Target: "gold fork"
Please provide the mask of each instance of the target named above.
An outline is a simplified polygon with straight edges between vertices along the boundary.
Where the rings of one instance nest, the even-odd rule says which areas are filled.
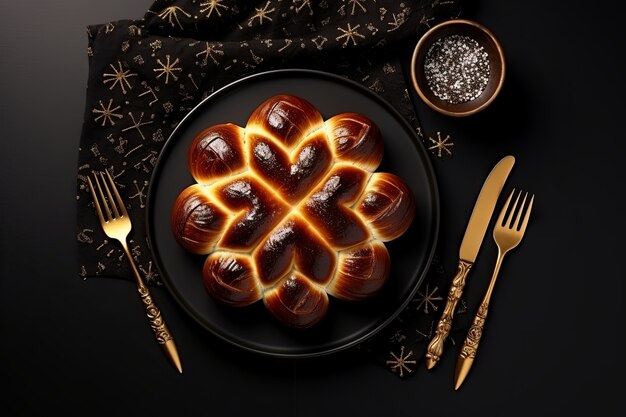
[[[461,349],[456,365],[454,383],[455,390],[458,390],[468,374],[475,358],[480,339],[483,333],[492,293],[505,255],[521,242],[527,227],[534,199],[534,194],[530,199],[528,205],[526,205],[528,194],[526,192],[520,205],[518,205],[522,192],[520,189],[512,207],[508,207],[516,190],[512,190],[500,214],[494,227],[493,236],[498,248],[498,255],[492,277],[487,290]],[[508,211],[508,216],[504,219]]]
[[[169,359],[179,372],[183,373],[181,363],[174,340],[162,316],[140,274],[130,253],[127,242],[127,237],[132,228],[132,224],[122,199],[109,172],[105,170],[106,176],[101,172],[93,172],[98,195],[90,178],[88,178],[88,183],[102,228],[107,236],[120,242],[129,261],[135,277],[138,291],[145,308],[146,313],[156,337],[157,341]],[[111,188],[115,196],[115,201],[110,190]],[[106,220],[104,215],[101,206],[106,214]]]

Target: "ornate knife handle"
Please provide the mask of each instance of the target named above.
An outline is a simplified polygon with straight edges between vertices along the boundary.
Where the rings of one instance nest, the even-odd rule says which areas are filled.
[[[432,369],[440,359],[443,351],[444,343],[451,332],[453,316],[464,289],[466,278],[473,263],[460,259],[458,265],[456,274],[453,279],[447,298],[447,302],[441,317],[437,325],[435,334],[428,346],[426,356],[426,365],[428,369]]]

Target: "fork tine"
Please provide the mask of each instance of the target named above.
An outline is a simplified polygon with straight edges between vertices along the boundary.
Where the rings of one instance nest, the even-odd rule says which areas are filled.
[[[106,173],[114,193],[119,206],[120,210],[122,213],[122,215],[128,217],[128,213],[127,212],[123,201],[118,191],[114,181],[107,169],[105,171]]]
[[[102,205],[104,206],[105,212],[106,212],[108,221],[112,221],[112,217],[111,212],[107,204],[106,199],[101,187],[100,182],[98,179],[98,173],[94,171],[94,176],[96,184],[97,187],[101,198]]]
[[[534,200],[534,195],[532,195],[528,206],[526,210],[526,213],[521,226],[520,231],[523,234],[525,232],[529,219]]]
[[[104,217],[99,203],[98,198],[91,180],[89,177],[87,177],[88,185],[90,189],[92,196],[93,201],[96,208],[97,214],[102,225],[103,224],[105,223]]]
[[[522,191],[520,190],[511,208],[510,212],[506,221],[505,227],[510,228],[508,229],[512,228],[513,221],[515,212],[518,207],[518,204]]]
[[[513,189],[511,193],[507,199],[503,207],[497,220],[497,225],[498,225],[502,226],[504,222],[504,218],[508,208],[513,195],[514,195],[515,191],[515,189]]]
[[[109,204],[113,211],[115,218],[119,218],[120,216],[115,201],[114,201],[108,185],[107,184],[108,181],[105,179],[104,174],[100,171],[100,176],[102,180],[108,198]]]
[[[518,228],[522,214],[524,210],[525,205],[528,194],[528,192],[526,192],[522,201],[519,207],[515,223],[512,227],[515,231],[520,229]],[[520,190],[520,194],[521,196],[521,192]]]

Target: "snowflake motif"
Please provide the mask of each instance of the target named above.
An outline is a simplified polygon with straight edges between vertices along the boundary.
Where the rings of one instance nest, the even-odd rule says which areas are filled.
[[[429,292],[429,287],[427,283],[424,293],[418,290],[417,294],[420,297],[415,300],[419,302],[416,308],[418,311],[423,309],[424,314],[429,314],[429,306],[435,312],[439,309],[435,302],[443,300],[443,297],[434,295],[439,291],[437,285],[433,290]]]
[[[451,137],[447,134],[445,138],[442,138],[441,132],[437,131],[437,139],[433,139],[432,137],[429,137],[429,140],[434,144],[428,148],[434,154],[436,153],[439,158],[443,157],[443,152],[445,152],[448,156],[452,156],[451,148],[454,146],[454,142],[450,142]]]
[[[144,112],[141,112],[141,113],[138,120],[135,120],[135,118],[132,112],[128,112],[128,114],[132,120],[133,124],[123,129],[122,128],[122,132],[125,132],[132,129],[136,129],[139,133],[143,140],[145,140],[145,137],[143,133],[140,128],[145,125],[147,125],[153,123],[153,121],[152,120],[147,122],[142,122],[142,120],[144,116]]]
[[[119,68],[116,68],[113,64],[109,64],[113,72],[114,73],[104,73],[103,76],[104,80],[103,81],[104,84],[111,83],[109,90],[113,90],[116,85],[119,85],[123,93],[126,94],[127,92],[126,88],[131,89],[133,88],[128,80],[128,78],[138,75],[136,73],[132,73],[128,70],[124,71],[122,65],[120,61],[117,62]]]
[[[148,261],[148,267],[147,271],[141,264],[139,267],[140,271],[144,274],[145,281],[149,283],[152,282],[156,282],[156,280],[158,276],[158,273],[155,269],[153,272],[152,265],[152,261]]]
[[[411,349],[405,356],[404,352],[406,347],[402,346],[399,355],[397,355],[392,351],[388,352],[392,358],[391,360],[387,360],[386,363],[390,368],[393,372],[397,372],[401,378],[404,376],[404,372],[412,373],[414,371],[407,365],[415,365],[417,361],[413,359],[409,359],[413,354]]]
[[[174,21],[178,25],[180,29],[184,29],[179,19],[178,14],[179,12],[190,19],[191,15],[181,8],[177,6],[171,6],[162,10],[158,15],[164,22],[167,18],[168,23],[173,27],[175,26]]]
[[[272,21],[272,18],[269,17],[268,14],[274,12],[276,8],[268,9],[272,1],[268,0],[266,4],[263,8],[255,8],[256,14],[251,17],[248,22],[248,27],[252,27],[254,20],[258,18],[259,22],[259,25],[263,25],[265,19]]]
[[[157,59],[158,64],[161,65],[161,68],[156,68],[152,70],[159,73],[156,78],[158,79],[165,74],[166,77],[165,82],[166,86],[169,81],[169,77],[172,76],[175,82],[179,78],[173,73],[182,71],[182,68],[175,66],[181,61],[177,57],[174,62],[170,62],[171,57],[168,53],[166,56],[166,63],[164,63],[159,59]]]
[[[362,12],[366,14],[367,10],[364,6],[365,0],[348,0],[348,4],[352,6],[350,14],[352,16],[354,16],[357,9],[357,8]]]
[[[357,31],[360,26],[360,24],[352,28],[350,23],[347,24],[347,30],[340,27],[336,28],[344,34],[337,37],[335,41],[339,41],[344,38],[344,42],[341,47],[347,47],[350,41],[352,41],[354,47],[357,45],[357,38],[364,39],[366,37]]]
[[[108,34],[114,31],[115,27],[116,26],[112,23],[110,22],[105,25],[105,34]]]
[[[201,63],[202,66],[207,66],[209,57],[215,65],[219,65],[219,61],[217,60],[215,56],[223,56],[225,51],[218,49],[223,47],[223,43],[213,42],[205,42],[205,49],[199,52],[194,56],[198,57],[203,56]]]
[[[113,99],[110,99],[106,108],[101,100],[99,102],[101,109],[95,109],[97,108],[92,109],[92,113],[99,115],[95,117],[94,121],[99,122],[101,119],[102,123],[101,126],[104,127],[108,121],[113,127],[116,124],[113,118],[122,119],[123,115],[114,112],[121,108],[121,106],[111,108],[112,106]]]
[[[206,18],[210,18],[213,12],[215,12],[219,18],[222,16],[220,8],[225,11],[229,9],[229,7],[225,5],[221,4],[222,0],[210,0],[200,4],[200,13],[209,12],[206,14]]]

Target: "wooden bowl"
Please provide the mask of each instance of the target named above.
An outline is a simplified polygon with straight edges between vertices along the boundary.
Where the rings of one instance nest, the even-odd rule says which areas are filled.
[[[482,25],[473,21],[461,19],[456,19],[443,22],[434,26],[423,35],[417,44],[414,51],[411,64],[411,75],[412,83],[418,95],[429,107],[438,112],[450,116],[461,117],[474,114],[486,108],[495,98],[501,89],[505,75],[505,59],[501,46],[492,32]],[[490,69],[489,79],[486,86],[480,95],[473,100],[455,104],[443,100],[436,96],[428,85],[424,69],[425,58],[432,44],[439,39],[451,35],[467,36],[477,41],[487,52]]]

